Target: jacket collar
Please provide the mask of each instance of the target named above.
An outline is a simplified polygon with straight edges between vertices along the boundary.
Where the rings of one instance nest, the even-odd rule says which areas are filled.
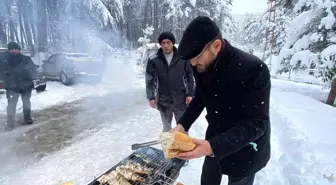
[[[223,39],[222,44],[222,48],[218,55],[213,64],[213,68],[216,70],[222,69],[227,67],[231,61],[233,57],[232,54],[232,50],[233,48],[231,44],[225,39]]]
[[[172,65],[177,62],[177,49],[174,45],[173,49],[173,53],[174,52],[172,60],[170,65]],[[166,61],[164,54],[162,50],[162,48],[160,48],[157,53],[158,58],[162,59]]]

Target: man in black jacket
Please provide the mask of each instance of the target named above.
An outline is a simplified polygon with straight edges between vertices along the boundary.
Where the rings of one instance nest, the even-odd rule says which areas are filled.
[[[229,185],[253,185],[255,174],[266,166],[270,158],[270,124],[269,111],[270,91],[271,85],[268,67],[258,58],[250,54],[231,46],[229,42],[221,37],[220,31],[218,27],[212,20],[207,17],[200,16],[191,22],[185,31],[178,49],[179,56],[183,59],[190,59],[193,67],[195,71],[194,74],[196,81],[196,91],[195,96],[183,115],[179,120],[177,126],[171,131],[188,131],[205,107],[207,112],[206,118],[209,124],[206,133],[205,140],[201,139],[193,139],[197,146],[193,151],[179,154],[178,158],[188,160],[205,156],[205,160],[203,166],[201,180],[201,185],[220,185],[223,174],[228,175],[229,179]]]
[[[157,108],[160,112],[163,125],[163,132],[171,130],[171,125],[173,113],[176,121],[180,118],[186,107],[191,101],[194,94],[195,83],[194,81],[193,72],[190,63],[177,57],[177,50],[174,46],[175,42],[175,38],[173,34],[169,32],[164,32],[159,35],[158,41],[161,47],[156,54],[149,58],[146,69],[146,92],[149,103],[152,108]]]
[[[31,118],[31,103],[30,101],[32,89],[34,88],[34,84],[33,80],[37,78],[37,70],[35,65],[30,57],[22,55],[20,46],[16,42],[12,42],[8,44],[9,57],[5,63],[4,72],[5,70],[4,79],[6,92],[6,96],[8,101],[7,110],[7,119],[6,130],[12,130],[15,121],[16,107],[20,94],[22,99],[23,107],[23,112],[25,124],[31,124],[34,122]]]

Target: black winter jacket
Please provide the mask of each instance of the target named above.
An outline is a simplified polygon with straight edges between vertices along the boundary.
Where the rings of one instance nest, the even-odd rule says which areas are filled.
[[[182,60],[177,57],[177,50],[174,46],[174,53],[173,58],[169,66],[167,62],[163,53],[162,49],[160,48],[157,53],[149,58],[146,69],[146,74],[145,78],[146,82],[146,92],[148,100],[152,100],[156,99],[156,96],[182,96],[194,96],[195,87],[195,83],[192,69],[189,61]],[[184,100],[185,103],[185,97]]]
[[[22,92],[33,89],[34,88],[34,84],[33,79],[34,81],[37,77],[37,70],[35,65],[31,59],[30,57],[19,54],[20,55],[14,56],[9,56],[9,58],[5,61],[4,70],[4,79],[5,89],[8,90],[12,90],[18,92]]]
[[[224,39],[223,49],[210,69],[205,73],[201,74],[195,71],[196,87],[196,95],[185,111],[184,115],[180,118],[179,122],[188,131],[193,123],[199,117],[205,106],[207,113],[206,118],[209,124],[206,133],[206,140],[208,140],[214,152],[214,156],[222,168],[222,173],[228,175],[236,177],[242,177],[253,174],[265,167],[270,158],[270,121],[269,114],[270,92],[271,85],[268,67],[258,58],[252,55],[242,51],[232,46]],[[257,144],[257,150],[256,152],[250,142]]]

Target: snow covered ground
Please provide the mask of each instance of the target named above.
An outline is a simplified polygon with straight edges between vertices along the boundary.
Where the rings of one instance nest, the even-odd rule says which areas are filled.
[[[328,96],[330,91],[330,88],[326,86],[315,85],[311,84],[295,82],[291,81],[276,79],[272,79],[272,91],[277,91],[292,92],[296,92],[322,102],[326,102]]]
[[[336,140],[333,134],[336,127],[335,109],[318,101],[322,96],[316,96],[316,94],[327,94],[321,89],[322,87],[273,79],[271,106],[272,132],[272,157],[268,166],[256,176],[256,185],[327,185],[334,184],[324,177],[336,172]],[[135,113],[130,117],[126,118],[126,121],[114,122],[103,129],[82,140],[44,158],[32,166],[7,176],[0,177],[0,184],[35,184],[56,185],[71,179],[75,184],[86,184],[131,153],[130,147],[133,143],[152,140],[156,138],[161,129],[161,123],[158,112],[144,104],[143,110]],[[189,165],[182,169],[178,181],[187,184],[198,185],[203,159],[189,161]],[[205,112],[193,126],[190,132],[191,136],[203,139],[207,123],[204,118]],[[225,176],[222,184],[226,184]]]

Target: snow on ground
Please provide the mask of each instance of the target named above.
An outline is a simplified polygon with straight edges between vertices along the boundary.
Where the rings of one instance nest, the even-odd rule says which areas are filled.
[[[124,91],[132,87],[142,87],[144,83],[138,76],[136,73],[137,68],[133,66],[136,61],[133,56],[125,55],[120,53],[116,54],[111,56],[113,57],[107,61],[107,64],[104,77],[102,82],[97,84],[78,83],[71,86],[64,86],[61,82],[55,81],[48,81],[46,91],[41,93],[32,92],[32,96],[31,100],[32,104],[32,110],[38,110],[43,109],[54,105],[67,102],[71,102],[85,97],[92,96],[103,96],[109,93],[113,92],[117,92]],[[7,101],[5,94],[0,94],[0,113],[4,113],[6,111]],[[20,98],[17,107],[17,111],[22,111],[22,103]]]
[[[317,99],[322,98],[315,95],[324,93],[321,86],[302,84],[273,79],[272,84],[271,111],[272,137],[272,156],[269,165],[256,176],[256,185],[328,185],[333,184],[322,177],[336,172],[336,140],[333,132],[336,127],[335,113],[336,109],[303,95],[306,94]],[[75,185],[86,184],[107,170],[132,152],[130,148],[131,144],[141,142],[150,141],[156,138],[161,130],[161,121],[157,110],[145,108],[140,112],[136,112],[124,122],[116,122],[112,124],[107,124],[105,128],[72,145],[46,157],[33,166],[6,177],[0,177],[0,184],[33,184],[56,185],[66,181],[72,180]],[[203,159],[190,160],[189,165],[182,169],[178,180],[184,184],[197,185],[199,181]],[[192,127],[189,134],[193,137],[203,138],[207,124],[204,113]],[[227,178],[223,177],[222,185],[227,183]]]
[[[272,143],[272,156],[270,162],[266,168],[260,172],[256,179],[256,185],[266,184],[297,185],[326,185],[331,183],[324,178],[324,174],[328,176],[336,172],[336,141],[333,132],[335,130],[336,120],[333,115],[335,115],[335,108],[326,105],[310,98],[294,92],[281,92],[274,90],[272,93],[271,105]]]
[[[302,94],[322,102],[326,102],[327,98],[329,94],[330,88],[326,86],[316,85],[309,84],[305,83],[301,83],[290,81],[283,80],[277,79],[272,79],[272,90],[282,91],[289,92],[296,92]]]

